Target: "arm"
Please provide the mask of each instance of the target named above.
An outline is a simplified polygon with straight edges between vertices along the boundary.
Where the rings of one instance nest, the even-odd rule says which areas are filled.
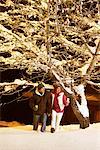
[[[29,102],[29,105],[31,109],[35,112],[38,111],[38,105],[35,104],[35,100],[37,100],[33,97],[32,97]]]
[[[52,108],[52,94],[50,93],[48,93],[47,99],[48,97],[47,102],[47,113],[50,114],[51,114]]]
[[[70,102],[69,99],[70,98],[66,98],[68,97],[64,95],[63,98],[63,102],[65,106],[68,106]]]
[[[32,96],[29,100],[29,105],[32,110],[33,110],[34,105],[34,101]]]

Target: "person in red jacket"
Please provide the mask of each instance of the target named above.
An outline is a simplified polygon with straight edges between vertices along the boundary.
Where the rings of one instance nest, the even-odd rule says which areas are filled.
[[[62,89],[59,84],[54,83],[56,84],[52,85],[54,86],[54,91],[52,93],[52,113],[51,128],[51,133],[54,133],[56,129],[57,131],[59,128],[60,122],[62,118],[64,111],[64,107],[69,105],[69,99],[68,101],[67,96],[65,96],[63,91],[62,90]]]

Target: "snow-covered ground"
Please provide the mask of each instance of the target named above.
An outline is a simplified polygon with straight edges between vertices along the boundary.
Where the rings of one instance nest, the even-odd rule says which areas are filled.
[[[46,132],[45,133],[41,133],[40,131],[37,132],[32,130],[32,125],[20,125],[20,124],[17,126],[11,125],[14,127],[1,127],[0,130],[0,150],[100,150],[100,123],[98,123],[90,125],[90,127],[85,129],[79,129],[79,125],[71,125],[61,126],[59,131],[58,131],[55,133],[50,133],[50,126],[47,126]],[[40,130],[40,125],[39,128]]]

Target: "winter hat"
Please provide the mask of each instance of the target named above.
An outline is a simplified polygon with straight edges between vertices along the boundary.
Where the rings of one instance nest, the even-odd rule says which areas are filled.
[[[38,87],[39,91],[41,88],[45,87],[43,83],[41,81],[38,85]]]

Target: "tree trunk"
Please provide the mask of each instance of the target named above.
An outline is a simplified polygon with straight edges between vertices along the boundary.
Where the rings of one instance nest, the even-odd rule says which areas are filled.
[[[2,103],[0,101],[0,122],[2,119]]]
[[[89,117],[83,117],[78,108],[74,98],[71,98],[71,105],[72,109],[80,124],[80,128],[84,129],[88,127],[89,127],[90,121],[89,122]]]
[[[65,94],[68,95],[69,95],[70,99],[70,103],[73,111],[80,124],[80,128],[84,129],[88,127],[89,127],[90,121],[89,122],[89,117],[83,117],[83,116],[79,110],[77,105],[76,102],[75,95],[74,94],[70,95],[68,93],[65,89],[64,87],[63,89]]]

